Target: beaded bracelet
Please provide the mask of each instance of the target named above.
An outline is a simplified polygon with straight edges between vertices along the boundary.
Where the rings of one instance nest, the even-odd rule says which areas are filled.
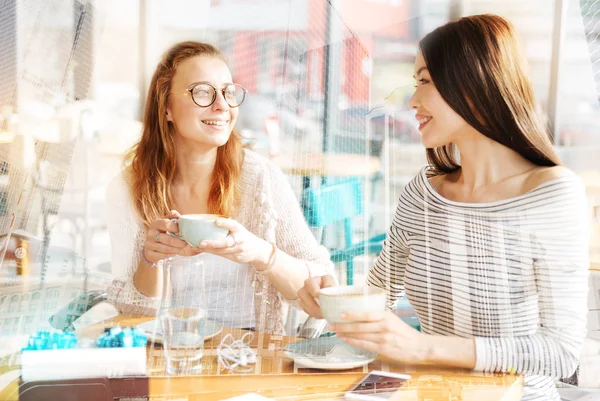
[[[259,270],[255,268],[256,273],[263,275],[268,274],[270,270],[274,267],[276,258],[276,253],[277,249],[275,245],[271,243],[272,247],[272,249],[271,253],[269,257],[268,267],[267,268],[263,270]]]

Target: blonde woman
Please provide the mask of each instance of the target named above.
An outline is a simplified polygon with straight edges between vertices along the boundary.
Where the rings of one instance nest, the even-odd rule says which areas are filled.
[[[161,290],[161,269],[156,267],[157,262],[173,255],[200,255],[207,270],[206,280],[210,318],[230,327],[253,328],[265,332],[283,334],[286,300],[293,300],[309,275],[331,274],[332,267],[327,250],[318,245],[303,218],[297,201],[284,175],[268,161],[241,147],[240,138],[234,128],[246,91],[241,85],[234,83],[229,69],[222,55],[211,45],[195,42],[183,42],[173,46],[165,53],[152,78],[145,108],[142,137],[126,159],[128,167],[111,183],[108,191],[109,213],[109,230],[111,235],[113,272],[122,272],[125,277],[111,292],[110,299],[125,312],[150,314],[155,313]],[[208,213],[231,217],[217,220],[217,224],[231,231],[225,240],[204,242],[196,249],[167,233],[178,231],[177,224],[169,220],[181,214],[204,214]]]

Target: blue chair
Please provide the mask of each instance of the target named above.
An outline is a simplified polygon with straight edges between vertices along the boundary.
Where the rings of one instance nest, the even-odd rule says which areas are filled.
[[[357,256],[363,254],[380,254],[386,234],[377,235],[365,241],[353,243],[353,218],[363,214],[363,191],[361,180],[357,178],[352,178],[329,184],[324,184],[318,187],[305,189],[302,201],[305,218],[309,226],[316,227],[324,227],[334,223],[343,222],[344,230],[344,248],[331,250],[331,260],[335,263],[346,262],[347,284],[352,286],[354,279],[354,268],[353,259]]]

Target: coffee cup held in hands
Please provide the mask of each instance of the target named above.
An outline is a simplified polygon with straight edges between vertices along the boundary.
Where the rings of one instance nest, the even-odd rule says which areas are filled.
[[[210,214],[187,214],[171,220],[179,225],[179,235],[172,233],[168,234],[186,241],[191,247],[198,247],[203,240],[217,240],[224,239],[229,233],[228,229],[216,226],[216,220],[223,217],[218,215]]]
[[[340,317],[340,313],[351,312],[366,312],[385,311],[386,307],[386,294],[385,290],[375,287],[367,286],[339,286],[333,287],[322,288],[319,293],[319,300],[320,308],[324,318],[331,324],[348,322]]]

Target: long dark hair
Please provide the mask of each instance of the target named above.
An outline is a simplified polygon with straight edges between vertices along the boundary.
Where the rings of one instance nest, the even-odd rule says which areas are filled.
[[[440,94],[447,104],[470,125],[485,136],[512,149],[533,163],[540,166],[554,166],[562,164],[553,147],[549,133],[537,112],[532,86],[525,72],[526,63],[512,25],[505,19],[496,15],[486,14],[464,17],[439,27],[420,40],[420,48],[432,80]],[[448,173],[460,168],[455,145],[449,144],[442,147],[427,149],[428,162],[440,173]]]

